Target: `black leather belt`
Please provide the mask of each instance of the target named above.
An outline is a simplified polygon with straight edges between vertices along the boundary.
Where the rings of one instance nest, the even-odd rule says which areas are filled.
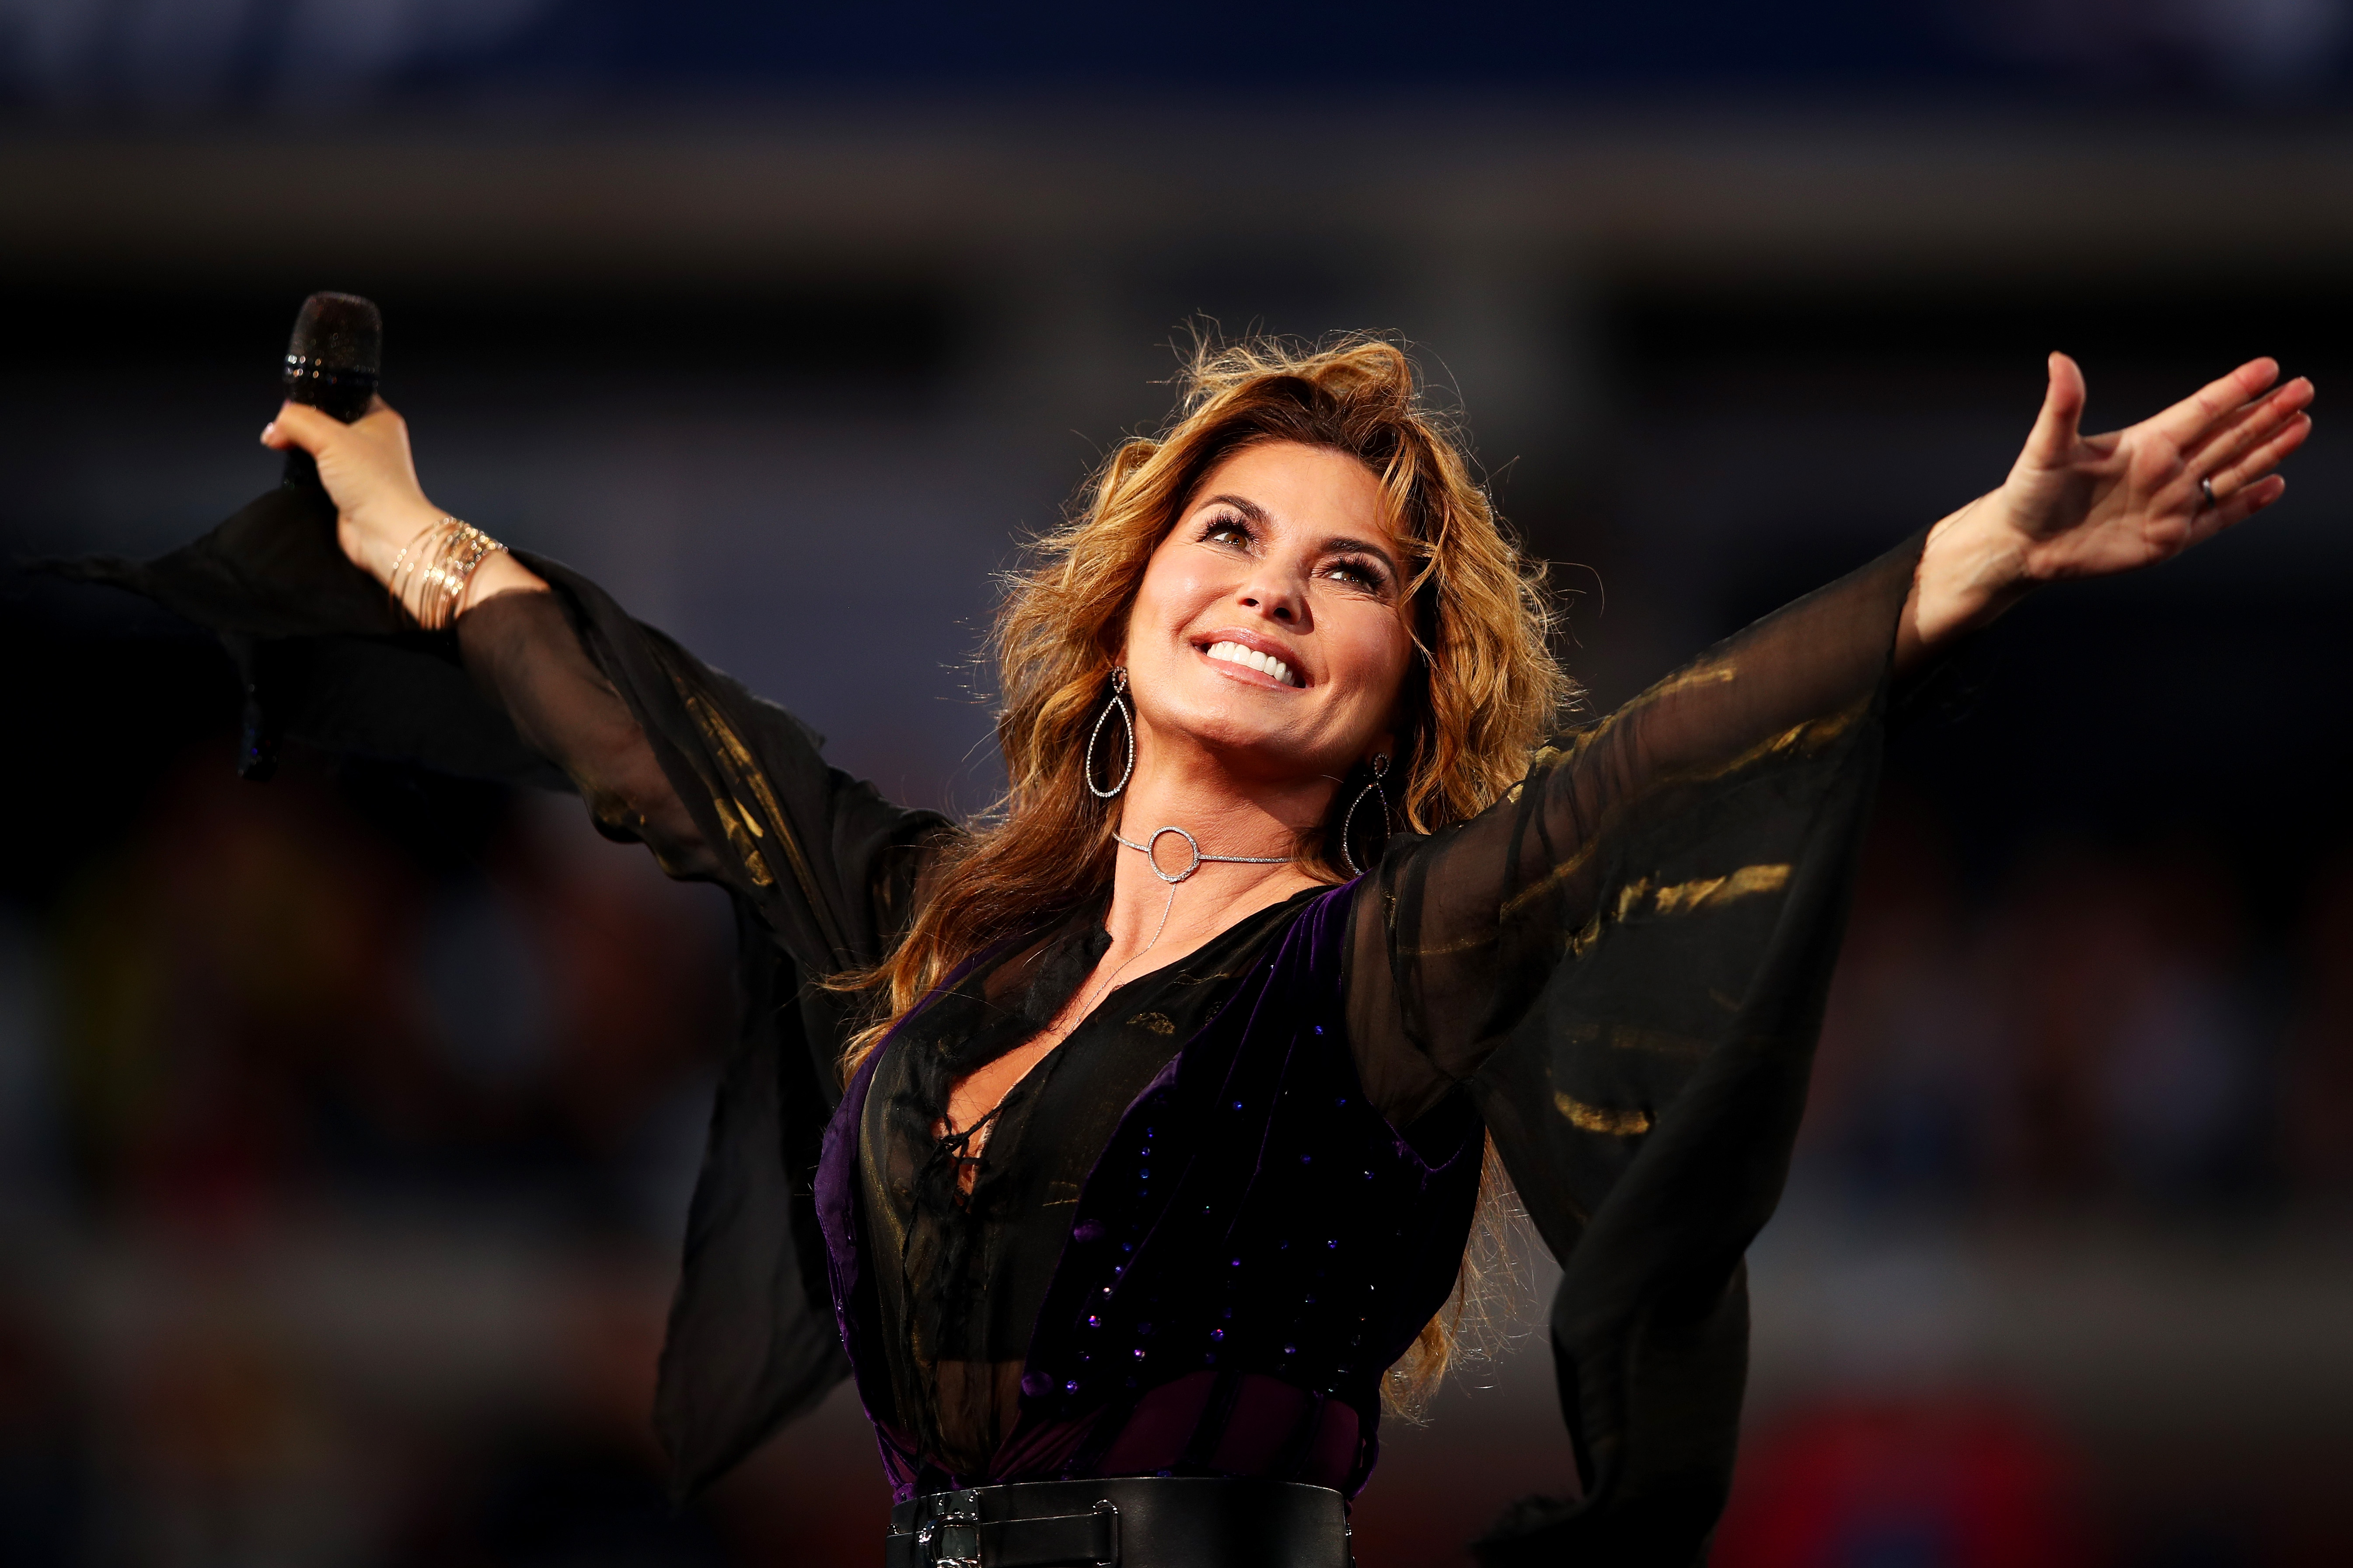
[[[1142,1477],[1000,1485],[924,1496],[893,1507],[885,1554],[886,1568],[1351,1568],[1346,1510],[1339,1492],[1321,1487],[1270,1480]]]

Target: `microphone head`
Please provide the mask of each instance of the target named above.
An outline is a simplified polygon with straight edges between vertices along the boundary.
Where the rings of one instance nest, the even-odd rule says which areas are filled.
[[[371,300],[353,295],[323,291],[309,296],[297,317],[286,356],[284,377],[290,400],[317,406],[348,422],[364,413],[376,387],[381,366],[383,328],[380,311]]]

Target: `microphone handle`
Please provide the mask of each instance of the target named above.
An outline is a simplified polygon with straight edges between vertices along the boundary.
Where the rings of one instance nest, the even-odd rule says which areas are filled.
[[[347,425],[363,416],[375,395],[378,379],[375,375],[354,371],[332,371],[317,365],[301,366],[290,364],[285,374],[286,400],[317,408]],[[298,447],[288,450],[281,484],[284,488],[323,492],[313,457]]]

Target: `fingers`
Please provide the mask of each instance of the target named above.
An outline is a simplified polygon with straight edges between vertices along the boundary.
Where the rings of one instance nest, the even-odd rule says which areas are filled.
[[[2310,379],[2300,376],[2265,396],[2242,405],[2211,429],[2201,445],[2184,453],[2184,466],[2191,472],[2211,474],[2231,464],[2288,423],[2313,401],[2315,390]]]
[[[2253,360],[2153,417],[2147,424],[2184,449],[2199,445],[2207,438],[2214,427],[2260,395],[2276,380],[2280,369],[2275,360],[2266,356]]]
[[[2218,500],[2214,506],[2201,510],[2191,519],[2189,544],[2199,543],[2233,526],[2279,500],[2287,485],[2284,477],[2274,474],[2261,479],[2241,489],[2224,495],[2218,485]]]
[[[264,428],[260,439],[265,446],[280,450],[297,447],[316,456],[322,445],[334,439],[337,433],[352,427],[315,408],[290,401],[282,404],[278,417]],[[397,422],[400,416],[379,395],[374,395],[358,423],[364,424],[386,417]]]
[[[2298,412],[2271,432],[2269,438],[2233,456],[2236,459],[2209,472],[2207,479],[2218,499],[2232,496],[2246,489],[2281,463],[2308,437],[2313,425],[2309,416]]]
[[[2045,399],[2028,441],[2028,455],[2049,467],[2064,461],[2076,444],[2086,395],[2084,380],[2075,362],[2063,353],[2052,352],[2047,360],[2048,382]]]
[[[276,418],[263,429],[260,439],[265,446],[279,450],[298,447],[315,456],[322,446],[332,439],[336,432],[345,427],[339,421],[315,408],[288,401],[282,405]]]

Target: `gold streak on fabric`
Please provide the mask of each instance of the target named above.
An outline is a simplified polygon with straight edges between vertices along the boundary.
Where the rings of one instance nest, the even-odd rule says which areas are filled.
[[[1709,781],[1735,773],[1766,757],[1791,752],[1812,752],[1835,739],[1868,710],[1868,698],[1832,715],[1801,723],[1767,738],[1727,762],[1708,768],[1663,775],[1651,781],[1650,787],[1614,804],[1613,812],[1621,814],[1661,784]],[[1499,922],[1509,920],[1582,870],[1590,860],[1605,833],[1597,830],[1594,838],[1503,903],[1498,912]],[[1694,672],[1679,685],[1694,685],[1733,679],[1728,670],[1703,680],[1707,672]]]
[[[1609,1049],[1688,1059],[1704,1057],[1715,1048],[1713,1041],[1636,1024],[1586,1022],[1568,1026],[1558,1032],[1558,1038],[1565,1044],[1580,1047],[1599,1045]]]
[[[750,794],[783,850],[810,914],[838,954],[848,957],[848,950],[826,904],[820,897],[808,862],[762,769],[728,721],[668,658],[660,660],[677,693],[705,736],[733,784]],[[736,844],[738,825],[749,827],[744,843],[753,836],[765,837],[754,811],[741,807],[741,817],[733,816],[712,790],[723,823],[728,825],[731,845]],[[745,856],[745,863],[757,886],[772,886],[773,877],[754,850]]]
[[[1710,766],[1662,774],[1656,784],[1688,784],[1711,782],[1729,777],[1768,757],[1792,753],[1804,756],[1820,751],[1860,720],[1869,709],[1868,697],[1837,712],[1803,722],[1767,738],[1725,762]]]
[[[1706,1056],[1714,1047],[1711,1042],[1668,1031],[1628,1024],[1609,1025],[1606,1034],[1607,1044],[1613,1049],[1671,1058],[1695,1058]]]
[[[1597,910],[1588,921],[1584,926],[1570,935],[1567,944],[1570,956],[1580,957],[1588,952],[1599,942],[1604,925],[1600,913]]]
[[[1590,861],[1599,846],[1598,837],[1586,844],[1521,890],[1504,901],[1498,911],[1498,922],[1512,919],[1532,903],[1554,891],[1562,883],[1583,869]]]
[[[1500,940],[1500,930],[1489,925],[1464,936],[1443,942],[1421,946],[1407,946],[1400,944],[1397,950],[1399,956],[1423,959],[1452,956],[1479,950],[1494,944]]]
[[[1655,909],[1659,914],[1694,913],[1721,907],[1740,899],[1760,893],[1779,892],[1787,884],[1791,873],[1790,864],[1752,864],[1724,876],[1696,879],[1658,888],[1655,897]]]
[[[1595,1106],[1574,1099],[1563,1091],[1556,1090],[1554,1097],[1556,1109],[1574,1126],[1584,1131],[1613,1136],[1630,1137],[1646,1134],[1651,1130],[1651,1119],[1648,1112],[1637,1109],[1621,1110]]]
[[[731,848],[736,855],[755,886],[765,888],[773,886],[774,878],[754,841],[756,829],[739,816],[733,803],[725,796],[713,794],[712,800]]]
[[[1740,673],[1735,664],[1720,662],[1697,666],[1669,676],[1641,692],[1595,724],[1575,735],[1576,749],[1581,751],[1625,719],[1643,709],[1689,690],[1734,682]]]
[[[1688,690],[1708,686],[1732,683],[1738,678],[1738,669],[1735,664],[1719,662],[1695,666],[1663,679],[1635,697],[1620,712],[1630,712]]]
[[[747,787],[776,833],[814,916],[832,932],[825,904],[819,899],[811,870],[765,774],[727,721],[699,694],[686,689],[681,694],[737,784]]]

